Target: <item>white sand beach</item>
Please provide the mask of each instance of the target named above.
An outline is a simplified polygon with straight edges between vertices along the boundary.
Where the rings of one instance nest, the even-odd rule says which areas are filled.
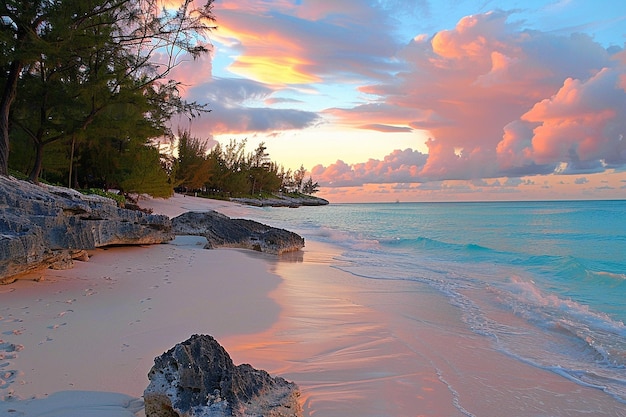
[[[141,396],[148,383],[147,374],[155,357],[197,332],[210,334],[219,339],[232,334],[255,334],[268,328],[279,318],[280,306],[268,297],[268,293],[280,284],[280,277],[269,273],[265,262],[251,257],[239,250],[204,250],[203,238],[179,237],[169,244],[137,247],[117,247],[92,251],[90,262],[77,262],[73,269],[62,271],[44,270],[24,277],[14,284],[0,287],[0,400],[0,415],[30,416],[47,415],[68,416],[70,411],[78,416],[127,416],[142,411]],[[235,204],[189,197],[177,196],[171,199],[150,201],[150,206],[158,213],[174,216],[188,210],[216,209],[232,216],[245,209]]]
[[[0,290],[0,416],[142,416],[142,396],[154,358],[195,333],[211,334],[227,349],[236,364],[246,363],[300,384],[305,416],[327,417],[356,416],[551,416],[619,415],[620,409],[599,390],[578,385],[553,373],[528,366],[493,349],[487,340],[461,326],[460,312],[440,294],[417,282],[396,283],[392,289],[386,282],[360,279],[331,267],[335,249],[310,241],[302,252],[278,257],[240,250],[203,250],[201,239],[181,236],[170,244],[94,250],[91,260],[66,271],[43,271]],[[185,211],[215,209],[232,217],[253,216],[253,210],[235,204],[178,196],[170,200],[141,200],[141,205],[172,217]]]

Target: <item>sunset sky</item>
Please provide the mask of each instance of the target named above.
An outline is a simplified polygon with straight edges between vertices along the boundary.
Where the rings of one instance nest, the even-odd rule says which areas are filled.
[[[387,0],[216,0],[213,10],[218,28],[210,34],[213,52],[199,61],[183,61],[171,76],[183,82],[185,99],[208,104],[213,111],[191,123],[192,134],[211,143],[247,138],[251,150],[264,141],[272,159],[293,170],[303,165],[320,185],[319,195],[333,202],[494,200],[626,198],[626,1],[617,0]],[[189,127],[187,120],[180,120],[181,127]]]

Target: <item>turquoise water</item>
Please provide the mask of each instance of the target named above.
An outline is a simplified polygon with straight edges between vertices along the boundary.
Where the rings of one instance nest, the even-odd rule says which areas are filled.
[[[474,332],[490,339],[495,348],[528,364],[555,372],[582,385],[594,386],[626,404],[626,233],[626,201],[572,201],[564,202],[433,203],[345,204],[295,209],[259,209],[254,218],[301,233],[306,239],[333,244],[341,248],[341,255],[333,261],[335,267],[365,279],[388,280],[391,286],[396,280],[412,280],[426,283],[447,297],[450,303],[461,310],[464,322]]]

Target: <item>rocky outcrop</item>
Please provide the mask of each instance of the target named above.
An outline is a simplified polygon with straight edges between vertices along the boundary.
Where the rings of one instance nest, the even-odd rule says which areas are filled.
[[[185,235],[204,236],[207,240],[206,248],[230,247],[243,248],[274,254],[280,254],[301,249],[304,245],[304,239],[295,233],[282,229],[271,227],[255,221],[243,219],[233,219],[214,211],[206,212],[187,212],[171,220],[175,235]]]
[[[88,259],[86,250],[113,245],[129,245],[162,243],[173,239],[171,221],[167,216],[153,215],[138,211],[119,208],[114,200],[94,195],[86,196],[72,189],[43,185],[38,185],[8,177],[0,177],[0,283],[13,282],[20,274],[47,267],[62,268],[71,268],[74,259]]]
[[[223,416],[288,417],[297,417],[303,415],[298,401],[299,393],[298,386],[279,377],[271,377],[266,371],[258,370],[247,364],[235,366],[227,352],[213,337],[206,335],[195,335],[186,341],[179,344],[155,359],[155,363],[148,375],[150,383],[144,392],[145,411],[146,417],[219,417]]]
[[[319,206],[328,205],[329,201],[317,197],[306,195],[295,196],[283,194],[278,194],[268,198],[253,198],[249,197],[239,198],[230,198],[231,201],[243,204],[261,207],[288,207],[295,208],[303,206]]]

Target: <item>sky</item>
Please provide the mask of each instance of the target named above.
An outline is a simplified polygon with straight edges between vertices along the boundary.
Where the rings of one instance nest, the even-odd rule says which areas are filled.
[[[213,8],[217,28],[208,35],[212,52],[199,60],[181,60],[171,77],[182,82],[184,99],[208,104],[211,112],[191,121],[182,118],[176,122],[210,144],[246,139],[251,151],[263,141],[272,160],[294,171],[302,165],[320,186],[318,195],[334,203],[353,202],[523,200],[570,199],[626,199],[626,1],[617,0],[215,0]]]

